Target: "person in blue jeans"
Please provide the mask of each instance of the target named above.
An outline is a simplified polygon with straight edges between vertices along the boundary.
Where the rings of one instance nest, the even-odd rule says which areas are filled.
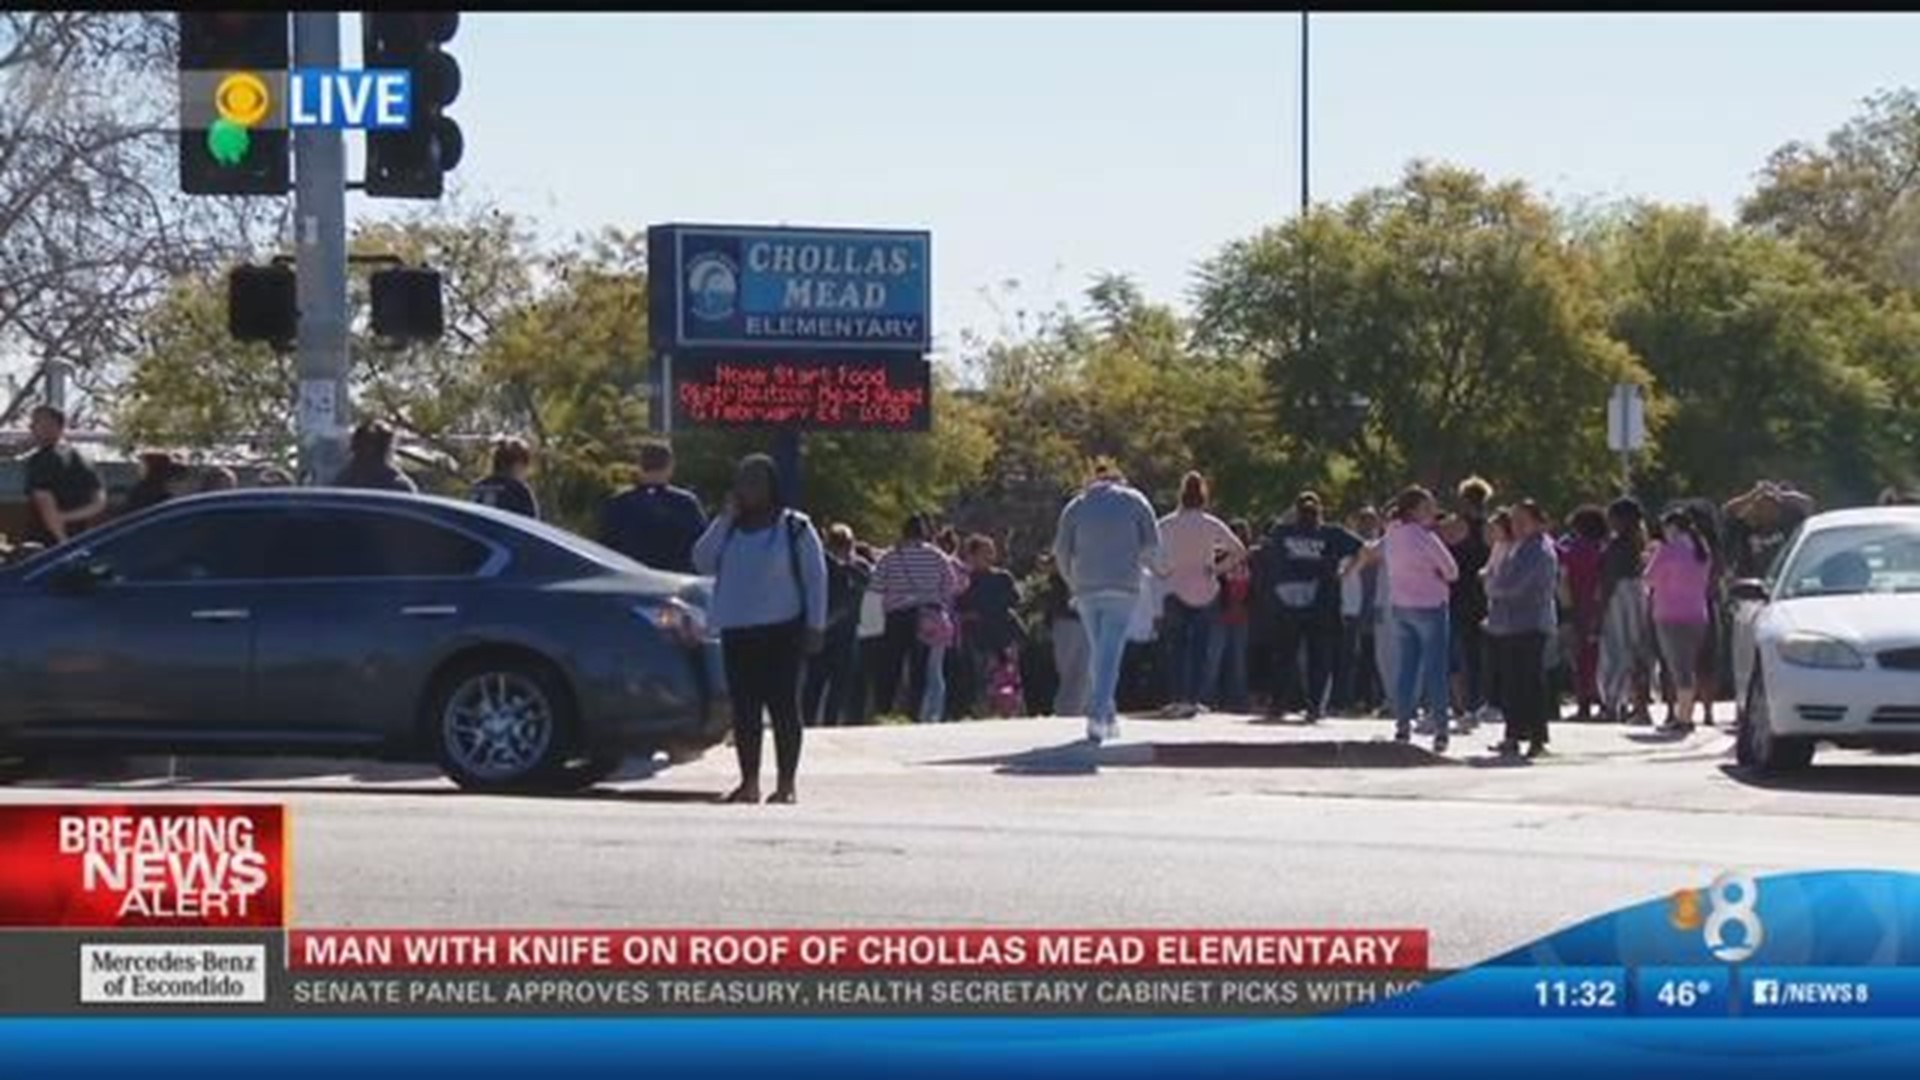
[[[1069,586],[1090,644],[1090,694],[1087,731],[1089,740],[1097,744],[1118,736],[1117,691],[1129,627],[1143,587],[1143,569],[1156,561],[1160,549],[1159,526],[1151,504],[1144,495],[1127,484],[1116,468],[1106,464],[1097,469],[1093,482],[1062,511],[1053,546],[1056,567]]]
[[[1437,507],[1431,493],[1418,486],[1405,490],[1396,503],[1396,522],[1388,531],[1383,545],[1389,579],[1398,673],[1396,699],[1396,741],[1409,742],[1415,712],[1423,697],[1433,724],[1435,753],[1446,753],[1449,733],[1449,613],[1451,586],[1459,574],[1458,566],[1446,545],[1433,530]]]

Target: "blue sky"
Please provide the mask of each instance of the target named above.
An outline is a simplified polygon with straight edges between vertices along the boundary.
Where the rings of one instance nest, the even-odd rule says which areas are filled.
[[[1294,213],[1298,203],[1298,15],[729,15],[468,13],[450,49],[463,67],[464,91],[452,109],[468,139],[458,185],[537,218],[550,233],[678,220],[925,227],[934,233],[937,338],[951,348],[963,328],[992,333],[1002,321],[983,291],[1016,279],[1020,296],[1000,309],[1073,301],[1098,271],[1133,274],[1155,298],[1184,301],[1194,265],[1227,242]],[[1920,17],[1909,15],[1582,15],[1325,14],[1312,19],[1312,195],[1333,201],[1393,180],[1411,158],[1446,160],[1528,183],[1562,201],[1645,196],[1732,212],[1771,149],[1793,138],[1816,140],[1849,117],[1866,94],[1920,80],[1914,59]],[[358,28],[348,19],[347,61],[357,60]],[[385,210],[355,196],[355,214]]]

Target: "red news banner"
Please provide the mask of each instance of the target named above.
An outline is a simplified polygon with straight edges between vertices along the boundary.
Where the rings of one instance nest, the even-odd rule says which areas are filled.
[[[1324,971],[1365,972],[1424,971],[1428,966],[1428,934],[1419,930],[962,930],[705,930],[613,931],[295,930],[289,932],[287,965],[293,971],[389,972],[464,971],[622,971],[726,973],[892,973],[952,971],[1041,974],[1065,971],[1130,973]]]
[[[231,1006],[294,1015],[313,1009],[594,1010],[830,1012],[857,1009],[930,1012],[1080,1007],[1302,1012],[1372,1001],[1418,984],[1431,965],[1426,931],[1399,929],[1074,930],[745,929],[525,930],[454,929],[288,930],[288,822],[279,805],[87,805],[0,806],[0,928],[41,927],[47,934],[0,934],[0,968],[13,974],[0,988],[11,1007],[56,1013],[76,1007]],[[154,930],[225,932],[156,937]]]
[[[271,805],[85,805],[20,805],[0,807],[0,927],[81,928],[278,928],[285,924],[288,867],[284,808]]]

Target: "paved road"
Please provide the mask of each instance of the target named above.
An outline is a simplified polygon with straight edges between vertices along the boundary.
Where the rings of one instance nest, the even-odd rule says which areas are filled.
[[[186,762],[187,777],[95,783],[50,781],[0,791],[0,800],[276,798],[294,808],[294,920],[306,926],[820,926],[1127,925],[1216,926],[1410,925],[1432,928],[1436,964],[1467,964],[1602,910],[1705,881],[1729,866],[1757,872],[1822,867],[1920,868],[1920,763],[1835,753],[1796,787],[1754,787],[1728,771],[1728,739],[1710,729],[1678,742],[1619,727],[1562,726],[1555,757],[1527,765],[1438,759],[1383,743],[1384,724],[1339,720],[1305,729],[1216,717],[1184,722],[1128,721],[1122,741],[1097,751],[1078,745],[1075,722],[1040,720],[811,732],[799,807],[726,807],[709,802],[732,784],[730,754],[620,779],[585,797],[545,799],[465,796],[430,773],[400,767],[292,763],[263,778],[261,766]],[[1456,755],[1477,753],[1491,738],[1457,738]]]

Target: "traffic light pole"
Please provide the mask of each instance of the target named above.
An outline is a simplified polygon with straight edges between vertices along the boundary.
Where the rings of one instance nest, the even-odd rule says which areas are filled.
[[[347,393],[349,358],[344,139],[338,129],[304,128],[294,132],[296,261],[298,309],[296,422],[301,483],[328,484],[346,463],[346,430],[351,416]],[[299,68],[339,69],[341,50],[339,14],[334,11],[300,11],[293,14],[293,62]]]

